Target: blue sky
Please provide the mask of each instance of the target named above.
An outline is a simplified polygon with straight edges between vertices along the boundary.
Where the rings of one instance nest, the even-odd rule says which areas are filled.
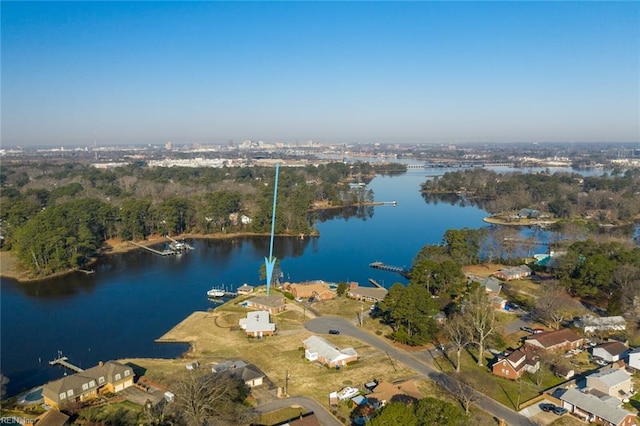
[[[640,142],[640,2],[55,2],[1,2],[1,67],[2,145],[82,145],[128,143],[200,142],[205,143],[252,140],[279,141],[442,143],[533,141]]]

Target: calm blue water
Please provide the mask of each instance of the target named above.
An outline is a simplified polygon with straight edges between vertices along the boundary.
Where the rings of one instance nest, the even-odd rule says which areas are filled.
[[[10,395],[62,376],[63,370],[47,365],[61,349],[72,363],[87,368],[106,360],[129,357],[177,357],[187,349],[186,345],[158,344],[154,341],[194,311],[216,306],[206,298],[206,290],[215,285],[235,288],[245,283],[259,285],[259,269],[268,253],[269,238],[191,241],[196,250],[177,257],[161,257],[143,250],[104,258],[95,267],[97,271],[92,277],[79,274],[37,283],[20,284],[4,278],[1,283],[1,372],[10,378],[8,389]],[[455,228],[477,228],[485,225],[482,220],[486,213],[475,207],[458,207],[446,203],[426,204],[419,192],[419,186],[425,179],[426,171],[414,169],[397,177],[377,177],[369,185],[378,201],[397,201],[397,206],[378,206],[361,209],[360,217],[350,217],[339,211],[330,212],[336,218],[317,222],[320,238],[276,238],[273,252],[279,259],[285,278],[294,281],[321,279],[328,281],[355,281],[366,285],[368,278],[373,278],[388,287],[403,278],[391,273],[370,269],[368,263],[378,260],[399,266],[410,266],[414,257],[425,244],[439,243],[445,230]]]

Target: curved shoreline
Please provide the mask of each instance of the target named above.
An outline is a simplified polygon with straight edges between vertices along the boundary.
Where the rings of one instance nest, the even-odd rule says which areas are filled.
[[[40,276],[33,276],[30,271],[21,266],[17,258],[9,251],[0,251],[0,278],[12,279],[20,283],[26,283],[44,281],[49,279],[64,276],[76,272],[78,268],[58,272],[51,274]],[[125,253],[140,249],[140,247],[134,245],[125,240],[108,240],[104,244],[98,251],[97,256],[89,261],[84,267],[90,266],[103,256]],[[237,232],[233,233],[196,234],[188,233],[172,236],[173,240],[180,240],[188,238],[193,239],[203,239],[220,240],[233,238],[256,237],[269,237],[270,233]],[[365,202],[346,206],[342,205],[338,206],[316,206],[309,211],[331,210],[336,209],[360,206],[369,206],[384,205],[384,202]],[[135,241],[135,243],[147,247],[170,241],[168,238],[156,235],[153,235],[144,240]],[[276,234],[277,237],[290,237],[294,238],[313,237],[320,236],[316,231],[309,234]]]
[[[30,275],[29,271],[20,266],[19,262],[15,256],[9,251],[0,251],[0,278],[5,278],[12,279],[20,283],[27,283],[43,281],[53,278],[64,276],[78,271],[78,268],[58,272],[42,276],[35,277]],[[125,240],[110,240],[104,243],[97,256],[87,263],[84,267],[88,267],[95,263],[100,257],[131,252],[136,250],[140,250],[140,247],[132,244]],[[241,233],[232,233],[224,234],[220,233],[212,234],[199,234],[187,233],[170,237],[175,240],[193,239],[208,240],[221,240],[234,238],[257,237],[268,237],[271,233],[258,233],[245,232]],[[169,238],[156,235],[144,240],[134,241],[139,245],[147,247],[171,241]],[[319,233],[312,233],[310,234],[276,234],[277,237],[302,238],[305,237],[318,237]]]
[[[492,216],[489,216],[482,219],[484,223],[497,224],[495,225],[517,226],[526,226],[545,225],[543,226],[551,225],[559,221],[557,220],[528,220],[527,218],[526,222],[519,221],[515,222],[509,221]]]

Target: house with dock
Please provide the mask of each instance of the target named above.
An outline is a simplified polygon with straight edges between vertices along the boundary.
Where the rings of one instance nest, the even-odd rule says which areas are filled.
[[[353,283],[346,293],[349,298],[375,303],[383,300],[387,294],[388,290],[384,288],[380,287],[360,287],[357,283]]]
[[[117,393],[133,385],[134,373],[131,367],[115,361],[109,361],[105,363],[100,362],[97,366],[93,367],[45,384],[43,388],[43,395],[44,403],[56,409],[63,405],[77,402],[90,400],[95,398],[102,394],[109,393]]]

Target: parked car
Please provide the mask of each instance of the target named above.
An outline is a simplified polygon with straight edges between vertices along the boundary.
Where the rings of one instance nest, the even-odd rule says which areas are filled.
[[[556,406],[553,410],[554,414],[561,416],[562,415],[566,413],[567,413],[567,409],[566,409],[562,407]]]
[[[602,359],[595,359],[593,362],[598,365],[603,366],[607,366],[608,364],[608,362]]]
[[[524,326],[520,328],[520,330],[530,333],[534,333],[534,329],[530,327],[526,326]]]
[[[554,404],[548,403],[543,403],[539,405],[539,406],[542,411],[549,412],[554,410],[557,408]]]
[[[544,332],[545,330],[541,328],[535,328],[534,330],[533,328],[533,333],[536,334],[538,334]]]
[[[340,333],[340,331],[336,329],[331,329],[327,332],[330,334],[339,335]]]

